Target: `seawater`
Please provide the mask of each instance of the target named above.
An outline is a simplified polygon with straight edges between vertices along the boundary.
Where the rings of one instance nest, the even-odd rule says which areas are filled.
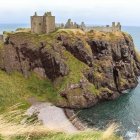
[[[2,32],[4,31],[8,31],[6,32],[13,31],[14,31],[18,28],[29,28],[30,27],[29,24],[0,24],[0,34],[4,33]]]

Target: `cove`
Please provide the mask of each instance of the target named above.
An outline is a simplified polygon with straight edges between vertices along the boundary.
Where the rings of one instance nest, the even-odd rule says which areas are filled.
[[[121,96],[117,99],[115,100],[102,102],[91,108],[82,110],[77,110],[78,117],[83,121],[87,123],[90,127],[95,127],[100,129],[104,129],[107,125],[114,122],[118,124],[119,124],[119,134],[123,135],[124,136],[128,135],[126,136],[132,137],[129,135],[133,135],[136,134],[140,126],[140,77],[139,79],[139,83],[136,88]]]

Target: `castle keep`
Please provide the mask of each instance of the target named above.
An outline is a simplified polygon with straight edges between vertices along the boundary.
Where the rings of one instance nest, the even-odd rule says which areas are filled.
[[[52,16],[51,12],[48,12],[46,13],[42,16],[38,16],[36,12],[35,12],[34,16],[31,16],[31,32],[39,34],[43,33],[47,34],[51,32],[55,31],[55,16]]]

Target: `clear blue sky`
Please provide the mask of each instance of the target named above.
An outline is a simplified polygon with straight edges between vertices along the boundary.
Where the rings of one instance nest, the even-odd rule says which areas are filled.
[[[124,25],[132,25],[140,26],[140,0],[0,0],[0,23],[30,23],[30,15],[32,15],[36,10],[40,16],[41,15],[45,12],[48,11],[52,11],[53,15],[57,16],[56,17],[56,22],[61,23],[59,22],[64,22],[69,18],[70,18],[74,21],[80,22],[83,21],[88,24],[109,24],[113,21],[119,21]]]

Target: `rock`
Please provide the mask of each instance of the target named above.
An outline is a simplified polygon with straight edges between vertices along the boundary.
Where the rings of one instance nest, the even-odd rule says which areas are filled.
[[[116,98],[121,95],[123,90],[131,89],[136,87],[138,83],[138,77],[140,74],[140,60],[136,51],[135,50],[133,41],[131,36],[122,32],[106,33],[98,32],[94,31],[88,32],[84,34],[72,32],[59,31],[50,35],[37,35],[29,33],[20,33],[10,34],[6,40],[5,44],[0,51],[0,68],[8,73],[15,71],[21,72],[25,77],[29,77],[31,72],[34,72],[41,77],[45,78],[49,78],[54,88],[58,94],[58,100],[55,104],[60,107],[79,108],[86,108],[94,105],[98,102],[104,100],[111,100]]]
[[[42,42],[36,47],[33,43],[29,42],[25,42],[27,41],[24,39],[20,40],[20,38],[18,41],[18,37],[12,36],[13,37],[9,37],[9,40],[10,44],[6,44],[4,48],[3,55],[3,62],[4,64],[3,69],[4,69],[9,73],[13,72],[14,71],[18,71],[22,73],[27,77],[29,76],[31,71],[34,71],[44,78],[48,77],[52,80],[53,80],[58,77],[61,76],[67,75],[69,71],[68,67],[65,62],[61,55],[55,51],[51,51],[45,48],[43,43]]]
[[[88,48],[87,48],[84,46],[88,44],[84,44],[86,43],[80,39],[77,37],[76,36],[73,40],[73,37],[69,37],[64,35],[60,35],[59,37],[58,35],[58,40],[60,40],[64,43],[61,44],[66,48],[66,50],[73,54],[76,58],[90,66],[92,66],[92,62],[93,58],[90,47]]]

